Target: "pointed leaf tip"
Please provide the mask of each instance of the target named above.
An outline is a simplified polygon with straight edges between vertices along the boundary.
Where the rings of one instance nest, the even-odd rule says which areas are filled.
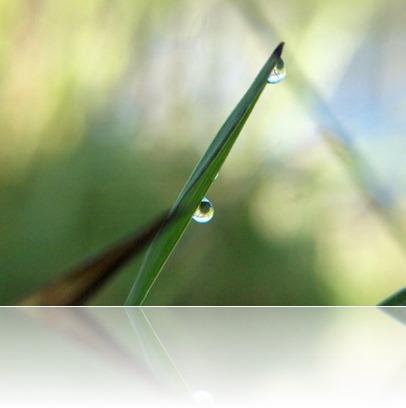
[[[281,57],[282,53],[285,43],[283,42],[281,42],[276,48],[273,52],[273,56]]]

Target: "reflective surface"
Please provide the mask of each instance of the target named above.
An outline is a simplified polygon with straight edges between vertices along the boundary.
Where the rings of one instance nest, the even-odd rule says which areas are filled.
[[[0,312],[1,337],[0,344],[0,404],[7,407],[58,406],[102,407],[106,406],[219,406],[223,407],[320,406],[392,406],[404,398],[406,355],[406,309],[350,308],[42,308],[2,308]]]

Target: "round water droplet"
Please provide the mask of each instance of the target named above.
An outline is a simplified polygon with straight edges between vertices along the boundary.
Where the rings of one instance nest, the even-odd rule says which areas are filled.
[[[276,84],[280,82],[286,77],[286,73],[284,61],[281,58],[274,67],[271,72],[268,78],[267,82],[271,84]]]
[[[213,218],[214,214],[214,208],[211,202],[205,197],[201,202],[192,217],[194,221],[198,222],[199,223],[206,223],[210,221]]]

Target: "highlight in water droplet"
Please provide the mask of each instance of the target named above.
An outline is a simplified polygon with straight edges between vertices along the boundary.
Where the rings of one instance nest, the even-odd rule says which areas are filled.
[[[270,84],[276,84],[282,81],[286,76],[286,71],[284,61],[280,58],[272,70],[268,78],[267,82]]]
[[[194,401],[200,405],[208,406],[212,406],[214,402],[213,397],[211,393],[205,390],[198,390],[193,393],[193,399],[196,400]]]
[[[211,202],[205,197],[201,202],[192,217],[194,221],[198,222],[199,223],[206,223],[210,221],[213,218],[214,214],[214,208]]]

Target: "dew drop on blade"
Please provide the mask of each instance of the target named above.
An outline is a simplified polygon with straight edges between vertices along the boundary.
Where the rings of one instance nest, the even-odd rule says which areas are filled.
[[[199,223],[206,223],[210,221],[213,218],[214,214],[214,208],[211,202],[205,197],[201,202],[192,217],[194,221],[198,222]]]
[[[284,61],[281,58],[274,67],[271,72],[268,78],[267,82],[270,84],[276,84],[280,82],[286,77],[286,73]]]

